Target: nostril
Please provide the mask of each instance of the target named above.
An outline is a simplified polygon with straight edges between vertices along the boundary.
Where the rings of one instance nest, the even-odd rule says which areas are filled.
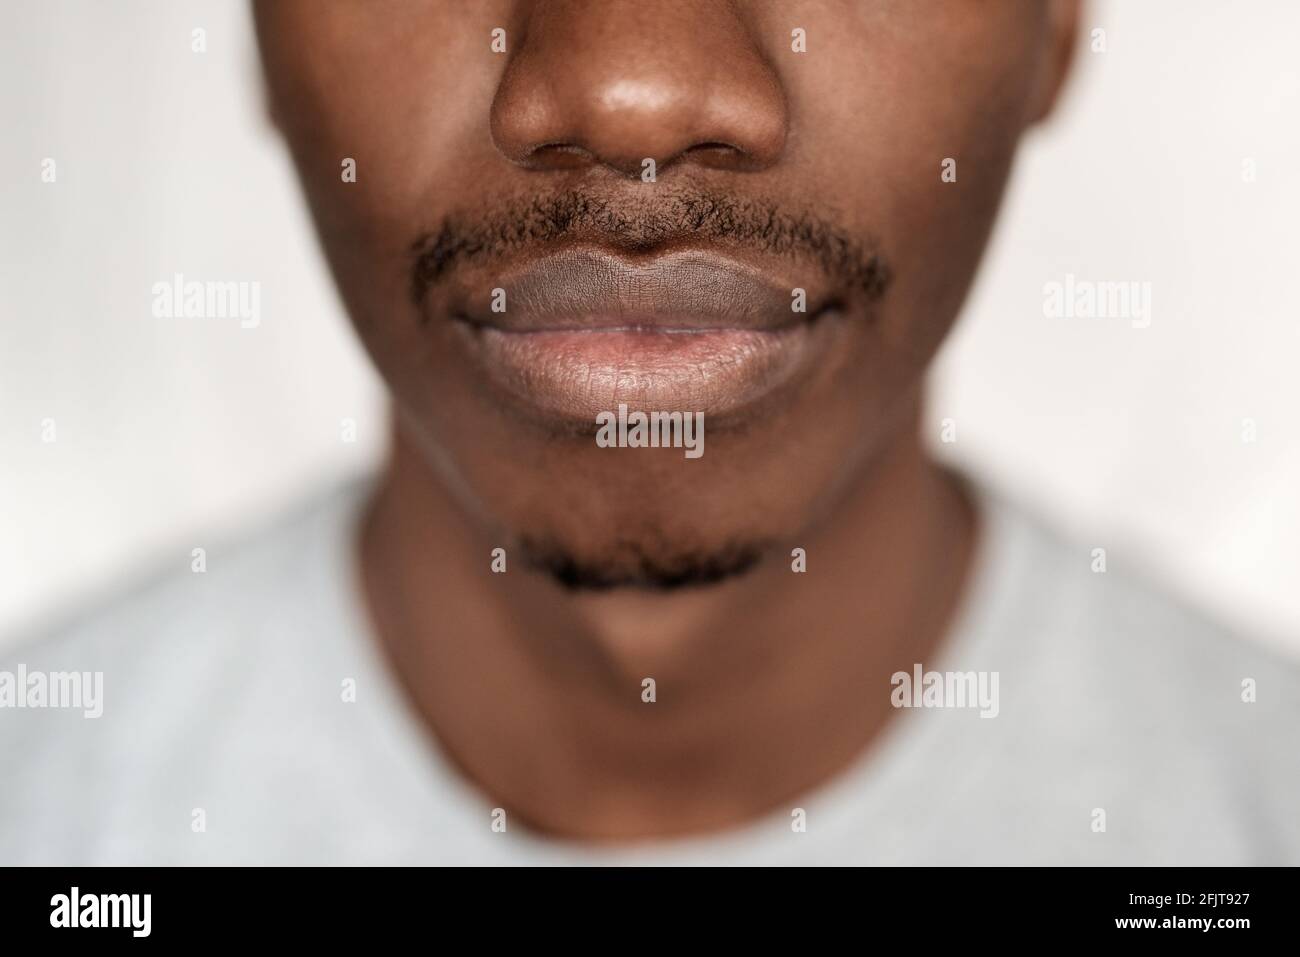
[[[529,151],[524,160],[525,165],[537,169],[569,169],[592,165],[596,159],[589,150],[571,143],[557,142],[543,144]]]
[[[729,143],[723,142],[706,142],[704,143],[696,144],[688,148],[687,152],[700,151],[729,151],[742,153],[745,152],[741,148]]]
[[[681,153],[681,159],[711,168],[743,169],[756,165],[761,165],[751,153],[743,148],[727,142],[716,141],[694,144]]]

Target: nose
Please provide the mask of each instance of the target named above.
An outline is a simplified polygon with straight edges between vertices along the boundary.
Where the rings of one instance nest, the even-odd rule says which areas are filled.
[[[742,171],[760,170],[777,162],[783,150],[789,124],[784,90],[777,75],[752,36],[736,4],[721,0],[543,0],[532,4],[495,96],[491,113],[491,132],[498,150],[512,162],[533,170],[602,165],[626,175],[641,175],[644,160],[653,159],[657,171],[678,162]]]

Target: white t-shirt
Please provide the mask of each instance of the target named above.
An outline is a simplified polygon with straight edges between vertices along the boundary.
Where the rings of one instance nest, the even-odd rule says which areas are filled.
[[[610,849],[539,837],[510,822],[495,831],[492,802],[459,777],[411,710],[383,662],[360,606],[351,545],[368,482],[350,484],[240,545],[208,549],[204,574],[183,568],[48,639],[8,651],[0,668],[14,690],[19,673],[103,672],[101,717],[85,718],[83,708],[0,707],[0,864],[532,864],[577,863],[770,864],[1300,864],[1300,670],[1220,631],[1116,571],[1093,572],[1091,549],[1064,544],[1006,503],[985,494],[977,567],[957,623],[927,671],[998,673],[998,716],[984,719],[975,708],[902,708],[863,757],[837,779],[767,819],[712,836]],[[355,701],[345,701],[345,681],[355,682]]]

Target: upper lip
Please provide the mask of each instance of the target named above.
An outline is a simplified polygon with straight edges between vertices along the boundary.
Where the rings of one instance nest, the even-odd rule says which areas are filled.
[[[794,288],[799,284],[783,285],[757,266],[716,253],[693,250],[678,251],[643,259],[624,258],[598,249],[571,249],[540,258],[496,276],[475,290],[461,288],[452,305],[452,316],[475,325],[511,332],[638,330],[664,332],[697,332],[723,330],[774,331],[803,322],[816,314],[818,307],[810,295],[806,313],[792,310]],[[505,309],[494,312],[492,290],[505,290]]]

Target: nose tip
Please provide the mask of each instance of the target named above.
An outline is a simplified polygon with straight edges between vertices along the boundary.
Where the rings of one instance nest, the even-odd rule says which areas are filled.
[[[568,4],[530,27],[507,67],[493,103],[491,128],[496,147],[509,160],[528,169],[551,169],[600,164],[626,175],[640,175],[648,158],[660,169],[681,161],[748,172],[773,165],[783,152],[787,133],[787,112],[783,87],[729,4],[709,3],[681,7],[690,15],[646,15],[643,5],[606,0]]]

